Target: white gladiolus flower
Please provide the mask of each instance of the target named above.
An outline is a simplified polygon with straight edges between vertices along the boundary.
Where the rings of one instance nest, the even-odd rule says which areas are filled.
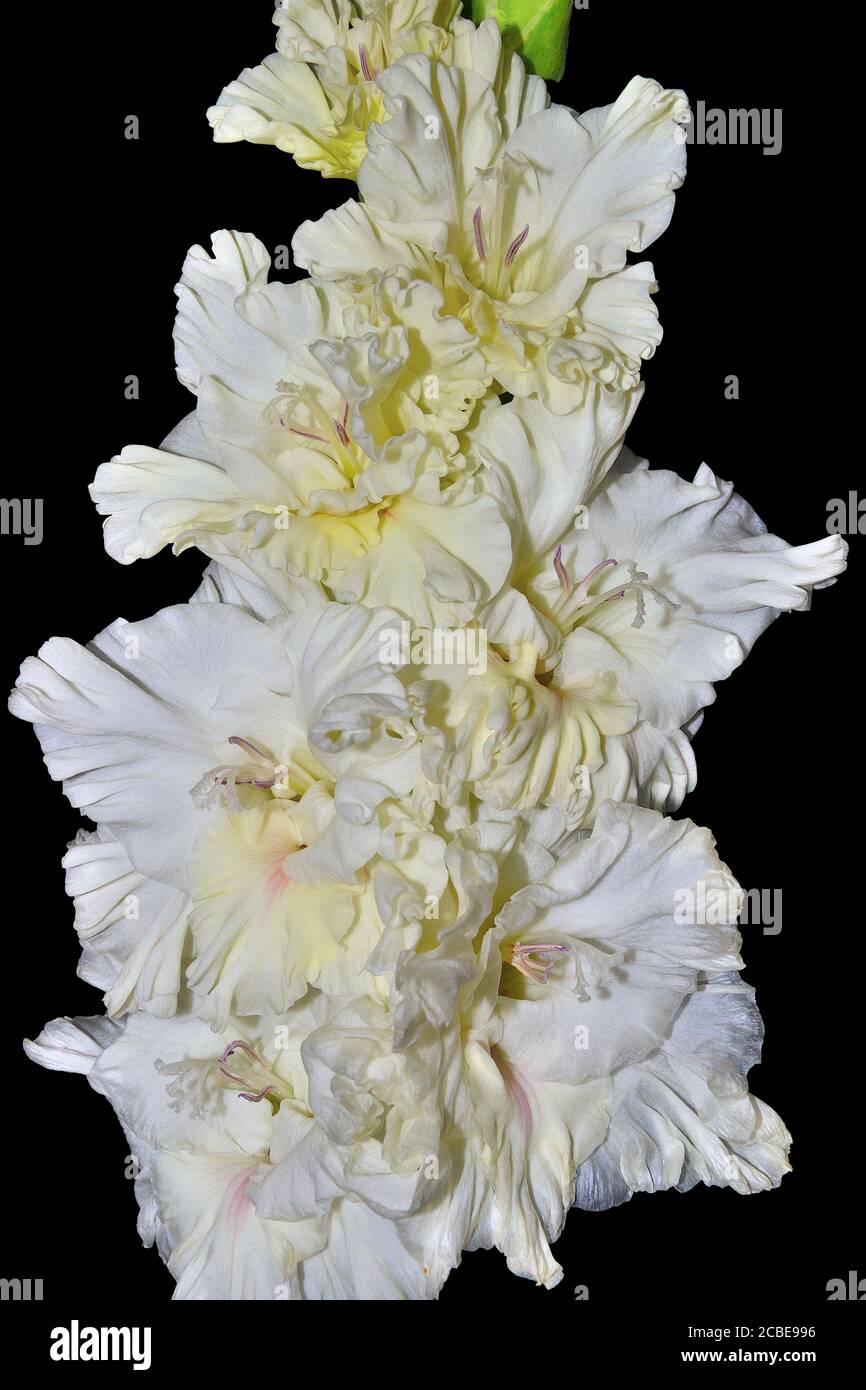
[[[391,811],[388,803],[408,795],[420,780],[420,742],[400,680],[381,662],[379,633],[396,615],[325,603],[265,623],[230,605],[205,603],[168,609],[141,623],[116,622],[87,648],[55,638],[24,666],[10,705],[15,714],[35,723],[52,777],[62,781],[72,804],[96,820],[100,833],[73,846],[66,861],[87,950],[82,973],[107,987],[107,1007],[118,1015],[136,1004],[157,1013],[172,1013],[181,983],[181,955],[189,949],[186,977],[199,1013],[221,1028],[228,1014],[276,1013],[303,996],[309,983],[340,993],[355,984],[369,950],[364,869],[409,813]]]
[[[474,329],[499,388],[520,397],[537,394],[557,413],[569,412],[600,388],[630,390],[637,384],[642,359],[651,356],[661,336],[650,294],[656,289],[650,263],[626,264],[626,253],[643,251],[666,229],[685,170],[684,124],[689,107],[683,94],[636,76],[613,105],[577,114],[560,105],[535,113],[511,131],[500,117],[495,90],[473,71],[432,65],[428,58],[416,54],[392,66],[380,79],[389,119],[368,131],[368,152],[359,172],[360,202],[350,202],[299,229],[292,243],[296,261],[318,277],[358,282],[362,267],[381,272],[399,269],[429,278]]]
[[[91,492],[106,522],[106,547],[123,564],[153,554],[170,542],[178,551],[194,543],[213,557],[246,564],[288,606],[294,578],[323,582],[338,599],[395,605],[419,626],[448,626],[472,618],[479,604],[495,594],[507,575],[509,535],[497,505],[468,473],[458,440],[491,383],[476,337],[446,309],[440,290],[408,276],[388,275],[370,284],[364,297],[309,281],[288,285],[267,282],[269,258],[261,243],[249,236],[221,231],[213,238],[213,257],[194,247],[184,266],[175,335],[179,377],[197,396],[196,409],[165,442],[163,450],[133,446],[99,469]]]
[[[207,114],[217,143],[244,141],[273,145],[292,154],[300,165],[320,171],[325,177],[355,178],[366,153],[366,130],[385,115],[380,79],[389,66],[408,54],[423,53],[442,64],[454,64],[475,70],[496,88],[504,120],[511,126],[547,103],[546,86],[539,78],[525,76],[522,60],[503,47],[495,20],[478,27],[459,16],[459,0],[290,0],[283,0],[273,15],[278,31],[276,52],[225,88]]]
[[[515,402],[487,418],[476,443],[487,464],[486,481],[510,521],[513,559],[511,579],[477,618],[494,647],[485,674],[469,678],[457,668],[427,668],[427,715],[450,733],[437,763],[428,769],[444,802],[458,800],[467,782],[474,793],[494,807],[561,806],[572,824],[590,824],[599,802],[611,798],[674,810],[694,783],[694,765],[688,739],[715,698],[713,686],[740,665],[758,637],[781,612],[808,609],[812,590],[830,584],[845,568],[846,543],[837,535],[795,548],[771,534],[746,502],[702,464],[693,483],[649,467],[624,448],[615,465],[587,441],[586,412],[558,418],[534,402]]]
[[[384,985],[377,994],[348,1000],[313,992],[285,1015],[227,1020],[217,1034],[190,1017],[160,1020],[137,1014],[122,1027],[97,1020],[56,1020],[27,1050],[45,1066],[83,1071],[116,1108],[141,1169],[137,1184],[144,1240],[154,1241],[178,1279],[178,1298],[434,1298],[463,1249],[497,1246],[515,1272],[552,1287],[562,1274],[550,1250],[571,1205],[608,1206],[638,1191],[705,1182],[751,1193],[775,1185],[787,1168],[788,1135],[774,1113],[748,1095],[744,1074],[756,1059],[761,1028],[748,989],[738,983],[737,887],[716,855],[708,832],[634,808],[606,806],[590,839],[561,841],[562,817],[483,819],[452,841],[442,919],[391,960],[387,929],[372,963]],[[700,886],[721,904],[711,921],[676,922],[677,895]]]

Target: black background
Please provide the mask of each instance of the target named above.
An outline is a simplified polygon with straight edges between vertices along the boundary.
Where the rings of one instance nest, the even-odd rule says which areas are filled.
[[[253,231],[271,248],[289,243],[296,225],[351,196],[353,186],[301,170],[273,147],[214,146],[204,114],[223,84],[273,50],[269,4],[184,5],[154,0],[144,7],[89,4],[39,56],[39,92],[12,158],[21,190],[11,275],[25,291],[18,327],[20,400],[6,397],[7,420],[23,424],[19,446],[5,453],[5,496],[45,498],[44,542],[28,548],[14,535],[0,539],[5,602],[3,676],[10,687],[21,660],[53,633],[85,641],[118,615],[135,620],[190,595],[204,562],[193,552],[121,568],[106,556],[87,488],[97,465],[128,442],[157,445],[191,404],[172,371],[173,288],[187,248],[223,226]],[[558,1320],[525,1334],[632,1326],[647,1316],[674,1347],[687,1346],[685,1326],[818,1322],[826,1356],[856,1314],[851,1305],[827,1302],[826,1281],[866,1265],[856,1231],[862,1218],[862,912],[859,816],[860,622],[854,596],[859,542],[853,537],[853,564],[842,583],[816,595],[812,613],[782,616],[720,691],[696,743],[700,782],[681,812],[713,828],[722,854],[744,886],[784,890],[783,930],[776,937],[745,927],[746,979],[755,984],[767,1031],[763,1063],[752,1074],[752,1089],[780,1112],[794,1135],[793,1170],[777,1191],[748,1198],[715,1189],[641,1196],[610,1214],[572,1216],[556,1252],[566,1272],[559,1289],[545,1293],[509,1274],[498,1252],[469,1255],[447,1283],[441,1303],[475,1309],[509,1301]],[[643,374],[648,388],[628,441],[653,462],[691,476],[702,460],[736,483],[772,529],[797,544],[824,534],[828,500],[862,486],[862,466],[838,428],[822,345],[820,296],[838,291],[822,252],[821,126],[786,52],[791,10],[775,4],[688,10],[670,0],[647,6],[594,0],[574,16],[567,72],[553,97],[581,109],[611,101],[636,72],[716,106],[784,108],[783,152],[767,157],[755,146],[693,146],[671,227],[649,253],[656,267],[664,341]],[[43,1277],[48,1323],[71,1318],[162,1323],[174,1283],[154,1252],[140,1249],[132,1184],[124,1179],[125,1140],[108,1106],[78,1077],[44,1072],[26,1061],[19,1044],[55,1015],[99,1012],[99,994],[75,977],[78,949],[58,861],[79,822],[43,769],[31,730],[4,716],[5,904],[3,1047],[5,1208],[2,1276]],[[248,1333],[274,1315],[248,1311],[240,1321]],[[123,138],[127,115],[140,118],[140,140]],[[123,398],[128,374],[140,378],[140,400]],[[724,399],[727,375],[739,376],[740,400]],[[589,1304],[574,1303],[576,1284],[589,1285]],[[18,1304],[16,1318],[44,1313]]]

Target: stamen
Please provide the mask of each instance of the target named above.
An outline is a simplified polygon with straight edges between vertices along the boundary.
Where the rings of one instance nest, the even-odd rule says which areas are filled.
[[[600,562],[589,571],[580,582],[576,591],[576,597],[579,604],[583,606],[589,599],[589,595],[588,590],[595,576],[608,567],[616,567],[618,563],[617,559],[609,558]]]
[[[246,1092],[239,1092],[239,1098],[255,1103],[261,1102],[273,1087],[265,1086],[260,1092],[253,1094]]]
[[[258,758],[264,765],[269,767],[273,766],[273,760],[269,756],[250,741],[240,736],[230,736],[228,740],[231,744],[241,748],[252,756]]]
[[[229,1059],[235,1051],[240,1050],[250,1057],[251,1060],[263,1066],[266,1065],[251,1046],[243,1040],[237,1039],[227,1045],[220,1057],[218,1062],[223,1063]]]
[[[477,252],[479,259],[483,262],[487,262],[487,255],[483,232],[482,221],[482,210],[480,206],[475,210],[473,217],[473,223],[475,242]]]
[[[512,950],[511,963],[515,969],[534,982],[546,985],[551,971],[556,963],[556,956],[571,950],[565,945],[546,943],[531,943],[525,946],[515,942]],[[533,956],[541,957],[538,961],[532,960]]]
[[[253,1048],[243,1040],[237,1039],[228,1044],[219,1058],[219,1071],[223,1076],[242,1087],[247,1087],[250,1083],[250,1079],[229,1071],[223,1064],[237,1051],[241,1051],[249,1057],[254,1068],[260,1068],[267,1074],[269,1069],[265,1061],[259,1057]],[[278,1091],[275,1082],[268,1081],[260,1090],[254,1092],[246,1090],[239,1091],[239,1097],[253,1103],[260,1103],[271,1090]]]
[[[350,442],[350,438],[346,426],[349,408],[347,401],[342,421],[338,421],[335,417],[333,421],[339,439],[343,446],[348,447]]]
[[[274,759],[247,739],[239,736],[230,736],[228,742],[242,750],[250,761],[245,764],[220,766],[209,770],[191,790],[192,799],[200,808],[209,809],[220,800],[224,801],[233,812],[240,812],[242,808],[235,790],[240,786],[252,786],[264,790],[271,790],[279,779],[280,773]],[[259,768],[267,770],[268,775],[264,776],[259,773]]]
[[[158,1073],[167,1078],[166,1090],[171,1109],[180,1112],[189,1109],[197,1119],[212,1115],[215,1101],[213,1083],[221,1078],[235,1089],[240,1098],[252,1103],[259,1103],[270,1095],[275,1105],[292,1095],[290,1088],[245,1041],[237,1039],[228,1044],[216,1062],[196,1058],[168,1064],[158,1058],[154,1064]],[[236,1052],[242,1052],[248,1060],[236,1072],[223,1065]]]
[[[570,595],[572,586],[571,581],[561,557],[562,551],[561,543],[557,548],[554,555],[554,568],[562,588],[565,594]]]
[[[510,266],[513,262],[517,254],[523,245],[527,238],[529,233],[529,225],[527,224],[522,231],[511,243],[505,255],[504,262],[506,267]]]
[[[365,80],[370,81],[374,81],[374,74],[371,68],[367,51],[365,45],[359,45],[359,58],[361,70]]]
[[[228,1079],[233,1081],[242,1086],[246,1086],[248,1083],[246,1079],[234,1073],[230,1072],[227,1068],[220,1066],[219,1069],[220,1073]]]
[[[324,443],[328,442],[322,436],[294,428],[295,427],[290,427],[289,432],[295,433],[296,435]]]
[[[276,1088],[267,1083],[259,1092],[255,1093],[244,1091],[239,1091],[239,1098],[244,1099],[253,1103],[258,1103],[267,1095],[269,1091]],[[247,1079],[230,1072],[224,1067],[220,1066],[219,1070],[222,1075],[241,1086],[245,1086],[249,1084]]]

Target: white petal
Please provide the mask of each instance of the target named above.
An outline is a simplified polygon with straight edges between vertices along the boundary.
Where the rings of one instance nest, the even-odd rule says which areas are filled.
[[[742,1194],[775,1188],[789,1167],[787,1157],[790,1137],[776,1114],[749,1094],[745,1074],[759,1060],[762,1028],[750,988],[731,975],[712,977],[688,1000],[659,1051],[636,1066],[627,1067],[615,1077],[609,1136],[578,1173],[576,1204],[596,1211],[620,1203],[637,1191],[654,1191],[674,1186],[683,1192],[699,1182],[715,1186],[730,1186]]]

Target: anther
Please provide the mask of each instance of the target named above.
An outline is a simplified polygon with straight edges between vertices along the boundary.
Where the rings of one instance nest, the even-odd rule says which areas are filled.
[[[564,592],[568,596],[571,592],[572,586],[571,581],[561,557],[562,557],[562,545],[558,545],[554,554],[554,569]]]
[[[504,257],[504,263],[506,267],[510,266],[529,235],[529,225],[527,224],[522,231],[511,243]]]
[[[480,206],[475,211],[473,215],[473,225],[476,249],[479,259],[483,262],[487,262],[487,255],[483,232],[482,221],[482,210]]]
[[[365,45],[359,45],[359,58],[361,70],[364,78],[368,82],[374,80],[374,73],[371,67],[368,54]]]
[[[325,443],[327,442],[322,436],[294,428],[295,427],[290,427],[290,432],[294,433],[302,437]]]
[[[344,447],[348,447],[350,440],[346,426],[349,407],[347,401],[345,408],[342,421],[338,421],[335,417],[333,421],[338,437]]]
[[[263,765],[270,767],[273,765],[273,761],[264,751],[260,749],[250,741],[240,736],[230,736],[228,742],[242,749],[254,757],[260,760]]]

